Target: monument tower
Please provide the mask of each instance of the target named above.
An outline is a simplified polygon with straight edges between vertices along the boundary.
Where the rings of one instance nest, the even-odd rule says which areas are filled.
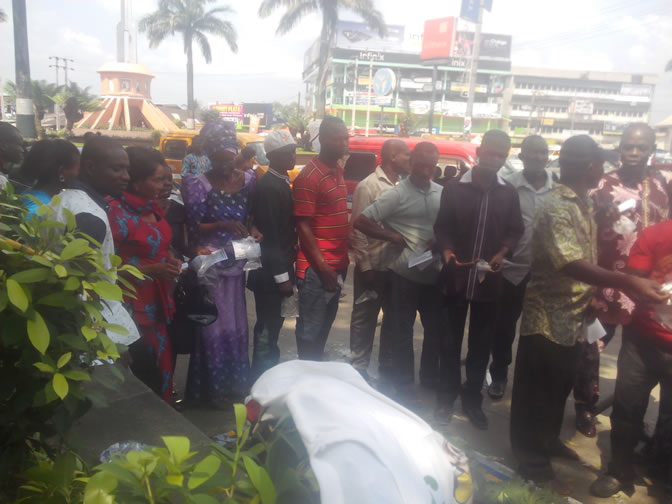
[[[121,18],[116,28],[117,62],[107,62],[97,70],[101,78],[101,92],[102,110],[87,113],[77,125],[78,128],[117,130],[122,129],[129,131],[133,128],[154,129],[165,131],[171,131],[179,129],[174,122],[151,102],[151,81],[154,77],[146,66],[137,63],[137,29],[132,17],[132,0],[120,0]]]

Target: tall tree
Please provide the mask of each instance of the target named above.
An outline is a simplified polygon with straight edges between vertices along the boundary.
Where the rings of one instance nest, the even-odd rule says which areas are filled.
[[[183,39],[185,53],[187,57],[187,104],[190,117],[193,121],[195,114],[193,91],[193,42],[197,43],[207,64],[212,62],[212,53],[207,34],[211,34],[224,38],[232,52],[237,52],[237,34],[232,22],[219,18],[219,14],[230,14],[234,12],[230,7],[226,6],[210,8],[206,10],[206,5],[216,0],[159,0],[158,9],[154,12],[143,17],[139,23],[140,32],[146,32],[150,42],[150,47],[155,48],[167,37],[180,33]]]
[[[381,37],[386,35],[386,27],[382,13],[375,8],[374,0],[263,0],[258,11],[259,17],[266,18],[279,8],[285,8],[285,12],[280,21],[276,31],[276,35],[285,35],[304,17],[317,13],[322,16],[322,26],[320,40],[319,63],[317,94],[317,113],[321,115],[324,113],[328,55],[336,32],[340,10],[350,10],[356,14],[372,29],[377,31]]]

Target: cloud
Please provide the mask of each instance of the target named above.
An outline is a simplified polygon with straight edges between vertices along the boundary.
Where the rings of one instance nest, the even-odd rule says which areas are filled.
[[[70,27],[65,27],[62,31],[62,36],[64,41],[69,43],[76,44],[79,49],[87,52],[93,55],[103,54],[104,51],[100,40],[98,37],[92,36],[82,32],[72,30]]]

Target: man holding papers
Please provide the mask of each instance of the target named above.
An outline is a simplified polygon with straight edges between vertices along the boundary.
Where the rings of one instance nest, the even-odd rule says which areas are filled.
[[[397,387],[414,383],[413,327],[418,310],[424,329],[424,338],[420,369],[420,382],[428,386],[434,386],[439,376],[439,338],[441,327],[442,296],[437,285],[440,263],[438,254],[432,252],[435,243],[433,227],[439,208],[442,187],[431,180],[439,158],[438,148],[430,142],[419,142],[410,156],[411,174],[394,187],[386,191],[355,220],[354,227],[369,237],[390,242],[391,246],[384,252],[389,256],[385,261],[390,271],[387,279],[383,311],[384,315],[381,333],[380,377],[388,386]]]
[[[458,180],[447,183],[441,198],[441,206],[434,228],[437,241],[445,262],[442,283],[447,299],[448,322],[442,343],[442,372],[436,415],[438,420],[449,422],[452,418],[454,400],[461,394],[463,411],[475,427],[487,430],[488,420],[481,408],[482,398],[481,392],[486,373],[496,320],[497,303],[501,295],[502,280],[501,271],[503,261],[515,248],[524,231],[518,195],[515,188],[497,174],[507,159],[510,147],[510,137],[502,131],[492,130],[485,133],[481,145],[477,150],[478,164]],[[468,308],[470,312],[468,352],[466,367],[466,382],[462,387],[461,372],[461,349]]]

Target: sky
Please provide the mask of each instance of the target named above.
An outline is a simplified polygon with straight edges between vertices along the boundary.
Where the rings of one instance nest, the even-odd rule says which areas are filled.
[[[672,59],[672,8],[668,0],[494,0],[493,11],[485,13],[483,28],[487,32],[513,35],[512,65],[567,69],[652,73],[661,75],[652,111],[653,124],[672,114],[672,72],[662,73],[666,62]],[[288,34],[279,37],[275,34],[280,12],[266,19],[259,19],[256,13],[261,0],[216,0],[213,5],[228,5],[236,12],[228,17],[237,28],[239,51],[234,55],[222,39],[210,38],[214,60],[208,65],[195,49],[195,97],[200,104],[214,103],[279,101],[285,103],[296,101],[297,94],[304,91],[301,77],[304,52],[319,35],[321,22],[318,16],[307,17]],[[74,59],[70,79],[98,93],[99,77],[95,70],[105,62],[115,60],[115,30],[119,17],[119,0],[26,0],[32,79],[55,80],[48,56],[59,56]],[[179,36],[167,39],[157,48],[151,49],[145,34],[138,34],[138,59],[156,75],[152,89],[154,103],[186,104],[186,59]],[[374,0],[389,24],[400,24],[421,32],[424,19],[459,15],[460,0]],[[0,0],[0,6],[8,15],[11,22],[0,24],[0,80],[14,80],[13,33],[11,19],[11,0]],[[136,19],[156,8],[158,0],[134,0],[133,12]],[[345,10],[343,19],[358,19]]]

